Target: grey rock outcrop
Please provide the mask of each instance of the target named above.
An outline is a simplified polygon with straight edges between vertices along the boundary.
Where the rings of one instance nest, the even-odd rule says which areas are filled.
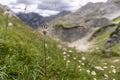
[[[119,42],[120,38],[120,22],[117,26],[116,30],[114,32],[113,31],[109,37],[109,40],[108,38],[106,45],[107,43],[108,47],[112,46],[113,45],[118,42]]]
[[[65,42],[72,42],[82,38],[83,37],[88,33],[89,29],[87,29],[82,26],[75,26],[71,28],[66,28],[62,25],[55,25],[52,31],[53,31],[52,34],[53,36]]]

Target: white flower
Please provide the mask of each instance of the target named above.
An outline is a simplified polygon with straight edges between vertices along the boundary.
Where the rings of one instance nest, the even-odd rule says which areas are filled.
[[[115,78],[112,80],[117,80]]]
[[[78,66],[79,69],[81,66]]]
[[[86,65],[83,63],[81,63],[81,65]]]
[[[90,71],[90,70],[86,70],[86,71],[89,75]]]
[[[70,63],[70,60],[67,60],[67,63]]]
[[[8,25],[9,27],[13,26],[13,23],[9,22]]]
[[[67,51],[67,49],[65,48],[63,48],[63,51]]]
[[[66,58],[66,56],[63,57]]]
[[[104,63],[104,65],[107,65],[107,63]]]
[[[85,60],[85,57],[80,58],[83,60]]]
[[[47,56],[49,57],[46,58],[47,60],[51,58],[52,57]]]
[[[80,60],[77,61],[80,63],[82,63],[82,61]]]
[[[71,53],[73,51],[71,50],[67,51]]]
[[[115,68],[115,66],[111,65],[111,68]]]
[[[68,57],[70,57],[69,53],[67,56]]]
[[[66,53],[68,52],[63,52],[64,55],[68,54]]]
[[[64,58],[65,61],[67,59],[65,55]]]
[[[65,57],[64,60],[67,60]]]
[[[48,48],[48,44],[46,43],[45,42],[45,47]]]
[[[79,71],[82,71],[82,69],[79,69]]]
[[[78,58],[75,57],[72,59],[76,60]]]
[[[108,78],[108,75],[106,74],[103,75]]]
[[[93,78],[93,80],[98,80],[95,78]]]
[[[104,71],[103,70],[105,69],[100,66],[95,66],[95,69],[100,70]]]
[[[96,73],[97,72],[93,71],[92,70],[91,75],[96,75]]]
[[[109,67],[105,66],[103,68],[105,69]]]
[[[116,73],[116,69],[113,69],[112,72],[115,73]]]

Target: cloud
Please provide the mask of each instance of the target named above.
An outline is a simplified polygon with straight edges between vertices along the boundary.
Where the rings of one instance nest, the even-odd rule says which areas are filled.
[[[47,10],[52,10],[61,11],[66,10],[70,10],[70,8],[74,7],[68,3],[70,2],[65,2],[65,0],[42,0],[42,3],[38,5],[38,9]]]
[[[0,0],[0,3],[4,5],[9,5],[11,3],[15,3],[17,1],[15,0]]]
[[[27,5],[38,4],[42,2],[39,0],[17,0],[17,2],[15,3],[20,4],[21,3]]]
[[[0,0],[0,4],[1,3],[8,6],[15,12],[20,12],[22,11],[23,12],[26,5],[27,7],[27,12],[36,12],[44,16],[47,16],[55,14],[61,11],[66,10],[74,11],[81,7],[81,6],[86,4],[88,2],[104,2],[108,0]]]

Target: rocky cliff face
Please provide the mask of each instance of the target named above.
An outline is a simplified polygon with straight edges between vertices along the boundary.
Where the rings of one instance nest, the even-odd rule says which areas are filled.
[[[75,26],[71,28],[66,28],[62,25],[55,25],[53,29],[52,30],[52,34],[51,35],[65,42],[72,42],[82,38],[83,37],[89,32],[89,29],[87,29],[82,26]]]

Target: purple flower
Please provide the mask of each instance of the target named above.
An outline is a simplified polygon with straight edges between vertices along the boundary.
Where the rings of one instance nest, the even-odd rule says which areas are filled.
[[[108,77],[105,77],[104,80],[108,80]]]

